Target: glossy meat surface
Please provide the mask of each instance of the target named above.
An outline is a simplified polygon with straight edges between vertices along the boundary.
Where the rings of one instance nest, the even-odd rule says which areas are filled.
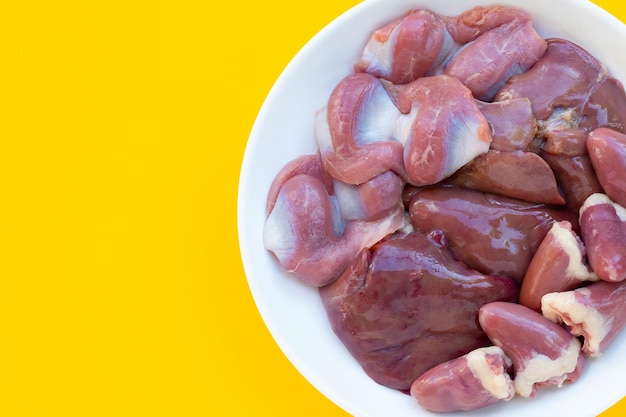
[[[595,193],[603,192],[590,159],[588,155],[575,156],[561,155],[553,155],[546,152],[541,152],[540,155],[548,164],[553,172],[566,201],[567,206],[570,211],[577,213],[584,202],[589,196]]]
[[[564,205],[565,201],[559,190],[555,176],[549,165],[540,156],[531,152],[518,151],[504,152],[492,150],[475,158],[452,175],[445,183],[468,189],[484,192],[497,194],[525,201],[543,204]]]
[[[505,151],[526,150],[532,141],[537,131],[537,123],[533,113],[531,104],[529,99],[525,98],[519,98],[497,102],[478,102],[479,109],[483,114],[491,127],[492,133],[492,142],[490,146],[492,150]]]
[[[541,311],[541,299],[547,293],[571,290],[578,287],[585,281],[597,281],[597,277],[588,267],[586,256],[586,249],[580,237],[573,231],[570,223],[566,221],[555,222],[546,236],[541,243],[530,264],[523,280],[520,291],[520,304],[539,312]]]
[[[591,161],[604,192],[614,201],[624,207],[626,207],[626,171],[626,134],[607,128],[598,128],[588,136],[586,144]]]
[[[524,73],[511,77],[505,85],[501,88],[496,97],[496,101],[506,100],[514,98],[525,97],[530,98],[534,113],[538,120],[547,120],[557,109],[576,109],[580,112],[593,92],[597,90],[607,76],[606,69],[595,58],[582,48],[568,40],[552,38],[547,40],[547,49],[544,55],[534,66]]]
[[[613,201],[604,194],[592,194],[585,202],[580,211],[580,222],[582,238],[586,246],[590,265],[599,278],[611,282],[618,282],[626,280],[626,209]]]
[[[470,267],[487,274],[503,274],[521,282],[531,260],[541,242],[555,221],[568,220],[577,224],[577,216],[570,213],[522,201],[474,191],[451,188],[423,189],[414,196],[410,204],[410,214],[411,222],[415,230],[422,233],[429,233],[435,230],[442,230],[456,258],[464,262]]]
[[[404,237],[388,240],[361,254],[337,281],[319,290],[333,330],[371,378],[383,385],[407,391],[412,382],[428,369],[488,344],[488,340],[478,326],[477,311],[486,302],[498,300],[511,301],[517,299],[517,285],[509,278],[484,275],[470,269],[454,259],[449,251],[437,241],[420,234],[410,234]]]

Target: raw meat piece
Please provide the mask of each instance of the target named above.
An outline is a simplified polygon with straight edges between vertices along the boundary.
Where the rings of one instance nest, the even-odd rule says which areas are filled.
[[[416,194],[410,204],[410,218],[415,231],[428,234],[434,230],[443,230],[456,258],[462,261],[472,268],[487,274],[503,274],[521,282],[531,260],[541,242],[555,221],[566,220],[577,225],[577,216],[568,212],[505,197],[468,190],[449,188],[425,189]]]
[[[285,181],[294,176],[300,174],[305,174],[310,175],[320,180],[323,184],[328,194],[334,194],[333,183],[333,179],[325,172],[319,152],[314,154],[302,155],[287,163],[279,172],[272,182],[268,196],[266,210],[266,217],[272,210],[279,192]]]
[[[456,16],[443,18],[446,24],[447,29],[455,41],[461,44],[465,44],[475,40],[480,36],[486,32],[516,20],[522,22],[526,22],[531,21],[531,17],[521,10],[507,6],[497,5],[484,7],[478,6],[468,10]]]
[[[565,154],[571,156],[587,155],[586,143],[587,135],[597,128],[608,128],[623,134],[626,121],[626,94],[621,82],[612,77],[608,76],[590,96],[582,110],[582,114],[578,116],[578,109],[570,109],[555,111],[551,117],[544,123],[540,122],[541,130],[540,135],[544,137],[546,141],[543,150],[552,154]]]
[[[501,401],[507,401],[515,396],[515,389],[508,373],[512,366],[512,362],[498,346],[490,346],[476,349],[460,357],[436,366],[425,372],[411,384],[410,394],[423,407],[428,410],[442,413],[460,411],[476,410]]]
[[[550,293],[545,295],[542,300],[542,311],[545,317],[557,323],[564,323],[574,336],[583,336],[584,340],[582,351],[590,357],[599,357],[626,325],[626,282],[618,283],[612,283],[601,281],[572,291]]]
[[[467,354],[430,369],[413,382],[410,389],[410,394],[422,407],[435,412],[448,412],[474,410],[482,408],[500,401],[507,401],[513,398],[515,391],[510,377],[508,373],[512,366],[512,362],[498,346],[491,346],[477,349]]]
[[[550,166],[564,195],[568,209],[574,213],[578,213],[580,208],[588,197],[595,193],[603,192],[597,178],[590,159],[588,155],[575,156],[559,155],[553,155],[546,152],[541,152],[540,155]]]
[[[350,75],[341,80],[332,92],[326,107],[318,111],[315,120],[315,132],[324,167],[332,177],[349,184],[361,184],[387,171],[392,170],[402,177],[405,177],[403,162],[403,145],[395,140],[396,123],[399,115],[398,111],[378,79],[372,75],[360,73]]]
[[[364,248],[372,245],[405,225],[404,212],[398,198],[399,207],[386,216],[374,221],[354,221],[344,222],[339,215],[339,211],[320,180],[310,175],[300,174],[290,178],[283,183],[273,208],[266,220],[263,236],[264,247],[275,255],[283,268],[307,284],[314,286],[325,285],[335,280],[351,262],[354,254]]]
[[[451,174],[478,155],[488,151],[491,138],[489,125],[477,106],[469,90],[454,78],[444,75],[422,78],[402,86],[387,85],[388,92],[379,80],[368,74],[351,74],[343,79],[333,91],[327,107],[318,112],[316,119],[316,136],[320,149],[324,168],[332,177],[349,184],[361,184],[387,171],[391,170],[411,184],[419,186],[437,183]]]
[[[607,77],[606,68],[584,49],[569,41],[562,39],[552,38],[547,40],[547,50],[541,59],[531,68],[522,74],[512,76],[498,93],[495,100],[499,101],[522,97],[528,97],[533,105],[533,112],[538,120],[547,120],[557,109],[576,109],[580,113],[591,95],[597,90]]]
[[[606,127],[622,132],[626,121],[626,96],[621,82],[607,75],[600,84],[591,86],[593,92],[588,98],[584,105],[577,105],[570,108],[557,108],[548,119],[538,122],[539,128],[538,136],[542,137],[545,142],[542,148],[544,152],[555,155],[564,155],[573,157],[587,155],[587,148],[586,143],[587,137],[595,128]],[[601,71],[600,78],[605,75]]]
[[[590,266],[600,279],[612,282],[626,281],[626,209],[613,201],[604,194],[598,193],[590,196],[580,209],[580,225],[582,237],[587,249]]]
[[[399,90],[397,99],[400,110],[404,112],[410,107],[410,113],[401,117],[398,138],[404,145],[404,163],[409,183],[418,186],[435,184],[450,175],[477,156],[488,151],[491,140],[490,128],[488,122],[480,111],[470,91],[456,79],[445,75],[419,78]]]
[[[486,153],[478,156],[451,176],[445,183],[468,189],[484,192],[497,194],[530,202],[557,205],[564,205],[565,201],[558,188],[555,176],[549,165],[539,156],[534,153],[521,151],[503,152],[492,150]]]
[[[587,155],[586,138],[590,131],[589,129],[580,126],[581,121],[581,117],[575,109],[562,109],[560,108],[555,110],[547,120],[543,120],[538,121],[538,131],[537,136],[541,138],[544,142],[542,147],[542,151],[555,155],[576,156]]]
[[[584,114],[585,120],[580,124],[592,130],[598,127],[608,127],[623,133],[626,126],[626,94],[622,83],[618,80],[609,75],[600,86],[590,97],[584,109]]]
[[[579,378],[585,363],[584,356],[580,354],[581,346],[580,342],[565,329],[559,325],[549,320],[537,312],[519,304],[500,302],[494,302],[483,305],[479,311],[479,321],[482,328],[496,346],[500,347],[513,362],[514,376],[513,382],[516,393],[523,397],[531,397],[535,395],[538,387],[544,385],[554,385],[561,387],[564,382],[573,382]]]
[[[434,68],[440,65],[459,47],[450,37],[440,17],[428,10],[413,10],[404,16],[375,31],[367,42],[361,58],[355,65],[355,72],[365,72],[390,81],[396,84],[408,83],[426,75]]]
[[[523,280],[520,291],[520,304],[539,312],[541,311],[541,298],[547,293],[571,290],[578,287],[585,281],[598,281],[597,276],[590,271],[586,263],[586,249],[578,235],[573,232],[571,224],[566,221],[552,223],[552,227],[541,243],[530,264]]]
[[[586,143],[591,161],[597,175],[598,180],[604,191],[610,198],[623,207],[626,207],[626,164],[626,135],[608,128],[598,128],[589,135]]]
[[[453,56],[446,67],[445,73],[458,79],[469,88],[477,99],[484,101],[492,101],[498,91],[511,76],[525,72],[540,59],[546,50],[546,41],[534,30],[532,21],[526,19],[522,20],[515,19],[485,32],[474,41],[467,45]]]
[[[339,279],[330,285],[320,288],[320,294],[333,330],[370,377],[381,385],[407,391],[415,379],[432,367],[489,344],[477,321],[478,308],[488,302],[498,300],[511,301],[516,299],[518,290],[515,282],[505,277],[483,275],[455,260],[438,235],[432,237],[412,233],[384,241],[360,254]]]
[[[403,207],[402,202],[403,183],[402,179],[391,171],[386,172],[360,185],[352,185],[343,183],[337,180],[334,181],[334,188],[342,218],[346,220],[376,220],[387,215],[391,212]]]
[[[495,150],[502,151],[526,150],[532,141],[537,131],[537,123],[533,113],[531,104],[529,99],[525,98],[519,98],[497,102],[478,102],[478,107],[487,120],[491,127],[493,140],[490,147]]]

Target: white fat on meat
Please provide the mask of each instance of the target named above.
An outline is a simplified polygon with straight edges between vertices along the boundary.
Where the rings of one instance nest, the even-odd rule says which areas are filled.
[[[476,349],[467,354],[466,358],[468,367],[475,378],[479,380],[485,390],[491,394],[495,398],[502,400],[509,400],[514,396],[515,392],[510,376],[505,371],[499,372],[495,372],[489,361],[488,356],[491,355],[501,356],[504,360],[504,365],[506,369],[512,367],[512,362],[499,346],[495,346]]]
[[[524,369],[516,373],[514,380],[514,386],[517,394],[523,397],[532,397],[534,384],[546,382],[557,385],[559,388],[567,379],[569,374],[574,372],[578,363],[581,347],[580,342],[576,339],[572,339],[570,345],[561,352],[557,359],[552,359],[545,355],[537,353],[534,353],[530,360],[526,364]]]
[[[576,293],[584,297],[590,293],[588,288],[581,288],[575,291],[571,291],[545,294],[542,298],[542,312],[544,316],[555,323],[562,322],[567,326],[571,328],[573,334],[585,336],[585,351],[591,357],[596,357],[600,354],[601,348],[600,344],[606,337],[611,329],[611,319],[605,319],[596,309],[589,305],[585,305],[577,301]]]
[[[586,199],[584,203],[580,209],[580,216],[582,217],[583,213],[590,207],[597,205],[607,204],[613,206],[618,217],[622,222],[626,222],[626,209],[620,205],[612,201],[606,194],[600,193],[594,193]]]
[[[575,236],[570,230],[558,222],[554,222],[550,232],[556,240],[565,253],[568,259],[568,264],[566,270],[566,275],[569,277],[575,278],[581,281],[596,281],[599,279],[596,274],[589,270],[589,268],[584,264],[582,254]]]

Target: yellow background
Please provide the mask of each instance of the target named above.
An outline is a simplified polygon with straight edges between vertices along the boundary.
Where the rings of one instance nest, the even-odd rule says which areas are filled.
[[[304,3],[283,0],[197,1],[25,1],[0,3],[0,367],[0,416],[346,416],[305,381],[283,356],[263,324],[248,290],[238,250],[236,222],[236,198],[239,170],[248,135],[263,100],[282,69],[310,37],[358,0],[326,0]],[[597,1],[604,7],[626,20],[626,8],[617,1]],[[626,413],[624,401],[605,416]]]

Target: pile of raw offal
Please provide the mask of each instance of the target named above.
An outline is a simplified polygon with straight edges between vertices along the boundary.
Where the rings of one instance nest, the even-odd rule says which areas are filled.
[[[285,270],[318,289],[333,330],[368,375],[382,385],[410,393],[424,408],[436,411],[473,410],[518,395],[531,398],[542,385],[560,385],[578,379],[588,358],[598,357],[626,324],[626,95],[622,86],[592,54],[568,40],[539,37],[528,14],[513,8],[497,6],[471,9],[457,16],[442,16],[428,10],[413,10],[373,32],[352,72],[337,84],[324,107],[315,114],[315,133],[319,148],[316,154],[300,156],[286,165],[276,177],[269,194],[263,243]]]

